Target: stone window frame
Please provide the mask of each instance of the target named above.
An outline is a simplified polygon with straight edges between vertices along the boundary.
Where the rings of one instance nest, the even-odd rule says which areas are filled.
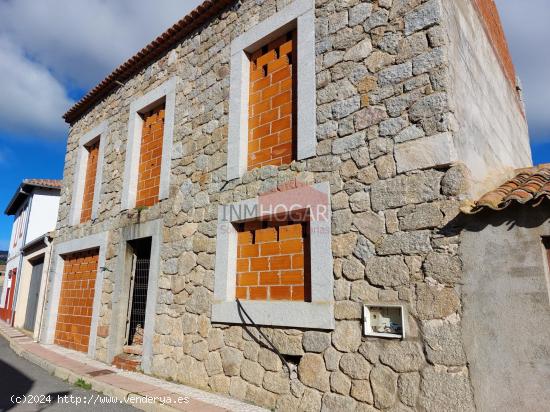
[[[165,106],[165,117],[163,135],[163,142],[159,191],[159,201],[169,197],[169,190],[171,162],[175,116],[175,108],[177,77],[172,77],[144,95],[135,99],[130,105],[130,112],[128,124],[128,133],[122,192],[122,210],[127,210],[136,206],[137,189],[143,120],[141,115],[164,102]]]
[[[72,226],[80,224],[85,181],[89,154],[87,147],[99,140],[98,163],[97,161],[91,220],[97,219],[99,213],[99,209],[103,176],[104,151],[106,143],[105,141],[109,131],[109,126],[106,120],[94,128],[85,133],[79,140],[76,165],[74,173],[72,202],[70,212],[70,223]]]
[[[155,329],[158,283],[160,274],[161,258],[160,253],[163,241],[163,226],[162,219],[126,226],[120,230],[120,240],[118,256],[114,273],[114,303],[107,347],[108,353],[108,361],[112,362],[115,356],[119,354],[118,350],[123,344],[121,330],[126,327],[128,305],[121,305],[124,300],[122,295],[129,292],[123,287],[127,285],[123,279],[132,268],[127,268],[126,255],[129,241],[151,237],[151,249],[148,284],[147,288],[146,311],[144,325],[143,348],[141,367],[145,373],[151,373],[153,354],[153,342]]]
[[[297,29],[297,70],[296,83],[297,97],[296,132],[297,160],[305,159],[316,155],[316,82],[315,59],[315,5],[313,0],[295,0],[282,10],[251,28],[231,42],[230,94],[229,111],[227,179],[232,180],[240,177],[247,171],[248,143],[248,132],[250,61],[247,54],[256,50],[285,33],[293,29]]]
[[[92,249],[99,249],[98,263],[94,294],[92,317],[90,328],[88,351],[87,355],[94,360],[95,354],[97,335],[97,329],[101,305],[101,297],[103,285],[103,271],[105,268],[106,254],[106,250],[108,242],[108,232],[103,232],[89,236],[60,243],[54,246],[54,263],[51,268],[49,292],[48,295],[48,306],[45,313],[41,341],[50,345],[54,344],[61,290],[61,285],[64,273],[64,265],[65,261],[63,256],[74,253],[83,252]]]
[[[257,325],[330,330],[334,330],[334,288],[331,225],[331,209],[329,203],[327,220],[309,220],[311,288],[311,302],[289,301],[271,301],[245,300],[241,301],[243,307]],[[216,241],[216,254],[214,288],[214,299],[212,305],[212,322],[219,323],[238,324],[249,323],[247,317],[241,317],[236,300],[236,281],[237,231],[234,224],[269,216],[269,212],[261,214],[260,209],[254,207],[258,202],[258,197],[227,205],[218,206],[218,217]],[[326,182],[314,184],[309,187],[327,194],[330,204],[330,185]],[[244,216],[231,216],[236,208],[244,212]],[[305,188],[297,188],[291,190],[301,190]]]

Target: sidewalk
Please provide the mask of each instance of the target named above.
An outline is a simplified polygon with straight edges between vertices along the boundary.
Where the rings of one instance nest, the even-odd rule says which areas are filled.
[[[124,402],[130,397],[136,400],[128,403],[137,408],[146,411],[171,412],[175,411],[204,412],[234,411],[245,412],[255,412],[266,411],[261,408],[219,395],[182,385],[169,382],[138,373],[123,371],[95,360],[91,360],[81,353],[51,345],[43,345],[35,342],[28,336],[0,320],[0,334],[9,341],[11,347],[18,355],[43,368],[53,375],[74,384],[79,378],[90,384],[93,390]],[[143,401],[146,397],[156,397],[161,398],[153,403],[147,403]]]

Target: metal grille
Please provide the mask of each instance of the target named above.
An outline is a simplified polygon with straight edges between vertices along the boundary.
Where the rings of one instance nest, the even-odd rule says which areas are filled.
[[[128,340],[128,345],[131,345],[138,325],[142,328],[144,327],[146,307],[148,280],[149,275],[150,259],[138,258],[137,257],[135,267],[134,280],[129,327]]]

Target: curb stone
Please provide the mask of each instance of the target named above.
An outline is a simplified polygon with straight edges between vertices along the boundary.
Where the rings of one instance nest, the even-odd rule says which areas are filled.
[[[42,368],[52,375],[71,384],[81,379],[90,384],[92,390],[109,397],[115,398],[124,403],[129,395],[135,395],[145,397],[148,391],[165,391],[166,395],[155,395],[159,396],[181,396],[190,398],[190,404],[180,404],[176,408],[155,399],[155,403],[127,403],[137,409],[149,412],[202,411],[206,412],[227,411],[257,412],[266,411],[262,408],[244,403],[227,397],[227,403],[232,406],[220,406],[220,399],[223,403],[223,397],[203,391],[206,397],[212,398],[216,397],[217,401],[212,403],[198,399],[194,396],[173,392],[168,389],[163,388],[167,382],[144,375],[149,380],[153,379],[159,382],[159,386],[155,387],[154,383],[150,384],[154,389],[133,392],[96,379],[87,373],[79,373],[58,365],[33,353],[24,346],[31,344],[39,345],[29,337],[25,336],[20,332],[0,321],[0,335],[8,341],[11,349],[19,356]],[[129,380],[133,379],[106,365],[104,369],[110,369],[114,371],[113,376],[119,376]],[[187,388],[191,392],[197,393],[198,389],[189,388],[184,385],[178,385],[183,389]],[[9,331],[18,332],[17,336],[13,336]],[[137,384],[146,382],[134,379]],[[81,363],[89,369],[92,366]],[[50,349],[52,353],[59,353]]]

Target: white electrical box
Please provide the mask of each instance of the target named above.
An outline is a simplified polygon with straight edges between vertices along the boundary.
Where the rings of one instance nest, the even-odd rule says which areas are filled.
[[[364,335],[387,338],[402,339],[405,337],[405,333],[404,310],[402,305],[387,305],[376,304],[372,305],[364,305]]]

